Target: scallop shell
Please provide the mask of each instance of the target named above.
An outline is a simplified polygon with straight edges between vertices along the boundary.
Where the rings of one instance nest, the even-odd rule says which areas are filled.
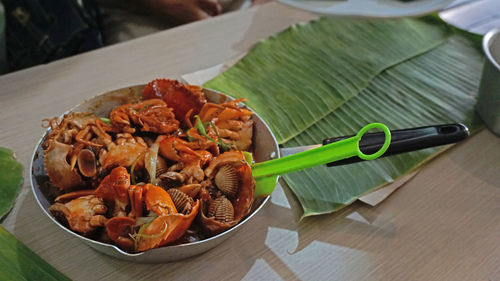
[[[223,194],[232,199],[237,193],[239,188],[239,184],[238,173],[235,167],[231,165],[225,165],[220,168],[215,176],[215,183],[217,187],[221,190]]]
[[[193,205],[194,207],[194,202],[192,198],[183,192],[175,188],[172,188],[167,190],[167,192],[170,196],[176,208],[179,213],[187,214],[191,212]]]
[[[231,203],[225,196],[221,196],[213,201],[211,203],[208,210],[208,215],[209,217],[213,217],[218,221],[226,223],[231,221],[234,220],[234,209]]]

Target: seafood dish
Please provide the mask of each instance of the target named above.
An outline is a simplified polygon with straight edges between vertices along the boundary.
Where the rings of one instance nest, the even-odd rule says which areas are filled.
[[[63,116],[44,120],[49,130],[42,143],[44,167],[48,179],[46,188],[51,194],[50,213],[62,224],[72,231],[90,239],[114,245],[129,253],[137,253],[164,246],[191,243],[204,240],[232,228],[250,214],[254,200],[255,183],[251,171],[254,122],[252,118],[253,112],[238,104],[244,100],[239,99],[218,103],[208,102],[201,87],[185,84],[175,80],[157,79],[147,84],[142,91],[142,96],[136,102],[117,105],[106,117],[92,112],[69,112]]]

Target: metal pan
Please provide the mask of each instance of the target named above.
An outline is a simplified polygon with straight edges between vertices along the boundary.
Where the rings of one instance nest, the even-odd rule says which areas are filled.
[[[145,263],[158,263],[179,260],[200,254],[218,245],[231,236],[256,214],[268,200],[270,196],[254,201],[250,214],[237,225],[222,233],[198,242],[164,247],[152,249],[144,252],[131,254],[123,251],[116,246],[87,238],[74,232],[58,222],[48,209],[53,202],[54,198],[48,187],[48,179],[43,162],[44,152],[41,146],[47,137],[49,131],[47,131],[37,145],[34,151],[30,168],[31,172],[31,184],[34,195],[39,205],[47,216],[58,226],[94,249],[105,254],[124,260]],[[142,98],[142,90],[145,85],[138,85],[104,93],[84,102],[69,110],[73,112],[93,112],[98,116],[108,116],[112,109],[120,105],[137,101]],[[253,155],[256,162],[266,161],[279,156],[279,148],[274,136],[269,128],[255,112],[252,118],[254,120]],[[226,95],[211,90],[204,89],[208,102],[221,103],[234,99]]]

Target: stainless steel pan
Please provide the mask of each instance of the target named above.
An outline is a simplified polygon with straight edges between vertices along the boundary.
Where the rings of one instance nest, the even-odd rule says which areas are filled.
[[[53,202],[54,196],[50,192],[47,184],[48,180],[45,169],[43,159],[44,153],[41,145],[47,137],[47,132],[37,145],[33,154],[31,165],[31,182],[32,190],[39,205],[47,216],[58,226],[96,250],[105,254],[124,260],[146,263],[157,263],[178,260],[200,254],[216,246],[231,236],[256,214],[268,200],[269,196],[255,201],[249,215],[237,225],[226,231],[217,235],[201,241],[192,243],[158,248],[135,254],[125,252],[115,246],[90,239],[76,233],[67,228],[55,219],[48,209]],[[142,96],[142,90],[145,85],[138,85],[104,93],[82,103],[71,109],[72,112],[94,112],[98,116],[108,116],[112,109],[120,105],[140,100]],[[253,155],[256,162],[266,161],[279,156],[279,148],[275,138],[268,127],[258,114],[253,114],[254,126]],[[204,89],[208,102],[222,103],[233,99],[232,98],[214,91]]]

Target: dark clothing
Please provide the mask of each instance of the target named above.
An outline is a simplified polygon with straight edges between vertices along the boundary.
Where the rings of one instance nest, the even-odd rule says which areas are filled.
[[[48,62],[94,49],[103,46],[103,39],[100,31],[98,10],[94,1],[90,0],[79,1],[81,5],[75,0],[2,0],[5,9],[6,23],[6,35],[7,57],[9,71],[12,71]]]

